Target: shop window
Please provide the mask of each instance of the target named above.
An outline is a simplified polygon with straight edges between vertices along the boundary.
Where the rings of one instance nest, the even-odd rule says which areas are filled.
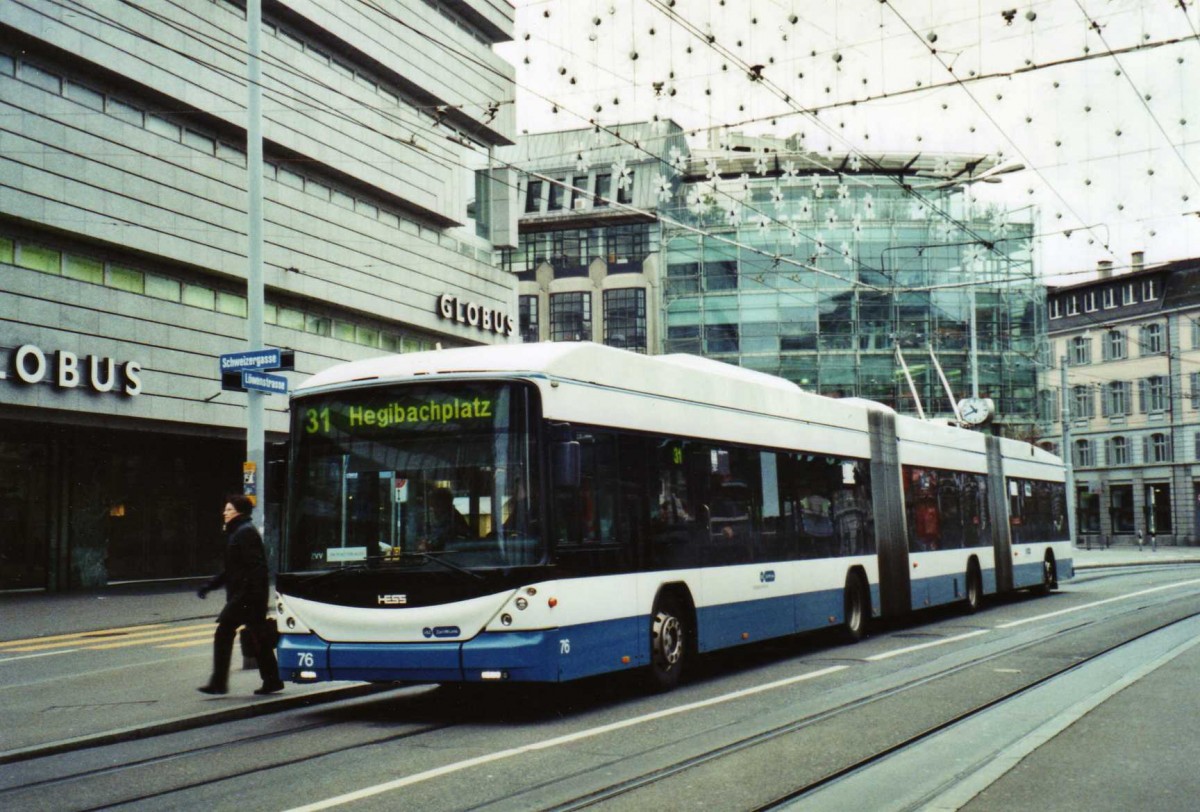
[[[1100,532],[1100,516],[1101,502],[1099,493],[1093,493],[1088,485],[1077,486],[1076,505],[1077,520],[1076,524],[1078,532],[1086,534],[1096,534]]]
[[[1117,533],[1130,533],[1135,531],[1133,492],[1133,485],[1111,485],[1110,490],[1109,509],[1113,531]]]
[[[1167,534],[1173,532],[1170,485],[1164,483],[1153,483],[1146,486],[1145,512],[1146,516],[1146,528],[1149,533],[1160,534]]]

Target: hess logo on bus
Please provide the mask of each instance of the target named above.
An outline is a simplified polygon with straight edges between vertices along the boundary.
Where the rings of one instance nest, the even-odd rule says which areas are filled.
[[[384,605],[388,606],[403,605],[407,605],[407,596],[404,594],[381,594],[377,596],[377,605]]]

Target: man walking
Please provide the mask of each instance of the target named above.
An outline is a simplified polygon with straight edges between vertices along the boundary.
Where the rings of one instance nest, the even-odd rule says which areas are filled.
[[[224,509],[224,527],[227,535],[224,570],[199,590],[197,594],[203,600],[209,592],[224,585],[226,592],[226,602],[218,618],[214,642],[212,674],[208,682],[197,690],[207,694],[225,694],[228,690],[228,678],[234,640],[238,627],[244,625],[249,629],[257,645],[257,662],[263,685],[253,692],[259,695],[275,693],[285,688],[283,682],[279,679],[273,637],[264,634],[268,601],[269,575],[263,542],[251,519],[253,505],[247,496],[235,494],[228,496]]]

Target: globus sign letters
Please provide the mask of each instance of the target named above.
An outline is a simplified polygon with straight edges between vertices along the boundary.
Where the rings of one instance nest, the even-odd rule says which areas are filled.
[[[39,384],[48,378],[57,387],[67,389],[85,386],[98,393],[118,392],[128,396],[136,396],[142,392],[141,365],[134,360],[119,364],[111,357],[89,355],[82,359],[72,351],[60,350],[53,353],[53,362],[42,349],[32,344],[25,344],[16,348],[12,354],[11,370],[14,380],[24,384]],[[0,371],[0,379],[10,377],[5,371]]]
[[[438,312],[441,318],[474,327],[485,332],[494,332],[499,335],[512,336],[516,331],[516,325],[510,315],[506,315],[502,311],[486,307],[474,302],[468,302],[448,294],[442,294],[438,299]]]

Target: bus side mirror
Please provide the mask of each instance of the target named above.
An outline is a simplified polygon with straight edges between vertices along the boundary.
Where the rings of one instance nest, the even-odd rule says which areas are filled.
[[[580,443],[576,441],[564,441],[555,444],[553,456],[554,481],[557,487],[572,489],[578,488],[581,483],[581,450]]]

